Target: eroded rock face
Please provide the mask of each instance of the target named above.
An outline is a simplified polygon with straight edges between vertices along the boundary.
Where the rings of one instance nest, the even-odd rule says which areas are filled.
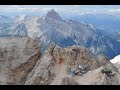
[[[116,85],[120,84],[120,79],[119,81],[120,75],[117,70],[113,65],[113,64],[108,61],[106,61],[107,59],[102,56],[100,56],[96,58],[87,48],[75,46],[71,46],[66,48],[62,48],[52,43],[42,55],[40,53],[40,41],[36,39],[35,39],[27,37],[23,38],[2,38],[0,41],[0,84],[3,85],[3,84],[7,85],[87,85]],[[108,67],[115,72],[114,76],[109,77],[101,73],[101,69],[104,68],[100,66],[106,66]],[[72,71],[73,69],[75,72],[75,76],[73,76],[68,72]]]
[[[54,77],[55,77],[53,69],[54,69],[54,58],[48,53],[49,54],[44,54],[41,58],[37,63],[33,70],[32,71],[28,76],[25,84],[28,85],[46,85],[50,84]]]
[[[120,85],[120,78],[119,80],[120,76],[120,75],[117,69],[111,64],[108,64],[104,66],[107,67],[112,70],[113,74],[109,75],[109,76],[104,73],[105,74],[101,73],[101,71],[102,67],[99,71],[101,74],[99,80],[93,81],[95,82],[91,85]]]
[[[40,57],[40,49],[39,51],[40,45],[40,41],[37,41],[37,39],[34,39],[27,37],[23,38],[0,38],[0,84],[24,84],[26,78],[29,73],[33,68]]]
[[[108,64],[112,64],[111,63],[108,58],[102,55],[98,55],[96,58],[96,62],[97,61],[99,66],[103,66]]]
[[[93,70],[99,67],[99,66],[95,59],[92,55],[88,49],[79,47],[73,46],[66,48],[62,48],[58,46],[56,46],[53,51],[53,56],[55,59],[57,64],[58,63],[63,63],[64,62],[67,66],[68,71],[74,68],[78,68],[80,64],[81,65],[85,65],[86,66],[88,71],[91,70]]]
[[[54,44],[49,45],[49,46],[35,66],[31,73],[29,74],[25,83],[27,85],[50,85],[48,84],[54,85],[54,84],[58,85],[65,84],[63,85],[68,85],[72,84],[73,85],[78,84],[77,81],[73,80],[68,72],[73,69],[78,69],[80,64],[86,66],[86,71],[91,71],[100,67],[100,65],[98,63],[102,64],[95,58],[94,58],[88,49],[74,46],[69,47],[65,48],[62,48],[58,46],[53,43]],[[79,76],[81,76],[80,74]],[[73,81],[75,82],[72,82]]]

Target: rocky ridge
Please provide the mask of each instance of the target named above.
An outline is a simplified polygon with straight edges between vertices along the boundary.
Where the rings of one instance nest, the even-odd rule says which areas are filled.
[[[120,77],[118,70],[114,67],[112,63],[111,63],[102,56],[101,58],[99,55],[99,58],[93,55],[88,49],[84,47],[74,46],[63,48],[53,43],[51,43],[44,53],[41,56],[40,49],[41,45],[39,39],[34,39],[29,37],[25,37],[23,38],[0,38],[0,65],[0,84],[3,85],[53,85],[109,85],[120,84],[119,81],[119,75]],[[115,72],[115,76],[107,77],[105,74],[101,73],[102,68],[106,66],[109,67],[111,70]]]
[[[0,44],[1,42],[0,47],[0,84],[24,84],[25,80],[25,79],[28,74],[33,68],[36,63],[39,59],[40,55],[40,49],[39,51],[40,45],[39,47],[39,42],[34,39],[28,37],[26,38],[0,38]]]

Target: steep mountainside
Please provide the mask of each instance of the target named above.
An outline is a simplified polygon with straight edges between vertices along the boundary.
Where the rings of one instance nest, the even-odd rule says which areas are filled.
[[[61,19],[59,15],[53,10],[52,10],[48,12],[46,16],[39,18],[41,17],[34,17],[27,19],[21,21],[23,22],[20,22],[25,24],[28,31],[28,35],[32,37],[35,36],[41,36],[41,39],[45,45],[47,45],[51,42],[55,42],[57,44],[62,47],[65,47],[73,45],[78,45],[85,46],[85,47],[90,49],[95,55],[104,54],[104,55],[110,57],[108,58],[112,58],[120,53],[120,43],[114,40],[113,40],[106,36],[96,31],[96,30],[93,26],[86,23],[74,21],[75,20],[68,20],[66,21]]]
[[[119,77],[120,75],[117,70],[112,64],[112,63],[102,56],[97,57],[92,54],[88,49],[84,47],[72,46],[64,48],[62,48],[57,45],[53,43],[47,48],[45,52],[41,55],[40,48],[41,48],[41,44],[39,40],[39,38],[34,39],[29,37],[17,37],[15,38],[0,38],[0,85],[77,85],[105,85],[120,85],[119,80],[120,82]],[[107,76],[106,74],[101,73],[101,69],[105,66],[106,66],[110,68],[114,73],[115,74],[111,76]]]
[[[0,22],[0,37],[14,37],[12,36],[22,37],[29,36],[27,34],[27,30],[25,25],[22,23],[19,24],[19,22],[28,17],[22,17],[24,16],[18,17],[12,17],[0,16],[1,21]]]
[[[46,16],[41,17],[37,16],[29,17],[25,15],[19,16],[21,17],[16,17],[14,21],[14,24],[7,28],[1,29],[0,32],[1,37],[3,34],[3,37],[6,32],[8,36],[22,36],[26,37],[27,36],[34,37],[38,36],[41,37],[41,40],[44,44],[43,51],[45,50],[48,45],[52,42],[53,42],[62,47],[65,47],[74,45],[78,45],[83,46],[90,49],[92,52],[92,53],[96,55],[103,54],[108,57],[111,58],[112,58],[117,55],[120,54],[120,42],[119,42],[104,35],[102,34],[104,33],[99,33],[92,25],[82,22],[83,21],[79,22],[74,20],[63,20],[59,15],[59,14],[52,9],[52,10],[48,12]]]
[[[39,51],[40,46],[40,44],[39,46],[40,41],[28,37],[24,38],[20,38],[16,37],[17,38],[12,38],[8,37],[10,38],[0,38],[0,85],[17,85],[24,84],[26,78],[28,74],[33,68],[38,60],[39,60],[40,56],[40,49]]]
[[[120,27],[120,19],[119,15],[114,15],[113,13],[113,16],[111,12],[111,14],[103,14],[97,13],[99,14],[89,14],[79,15],[75,15],[69,18],[73,18],[71,19],[79,21],[85,21],[83,22],[89,23],[93,25],[97,28],[102,30],[108,33],[109,34],[113,34],[115,32],[120,31],[119,29]]]
[[[119,42],[120,42],[120,32],[115,32],[115,33],[110,35],[110,37],[114,39]]]
[[[37,63],[34,68],[29,74],[25,83],[25,85],[119,85],[120,83],[120,78],[119,80],[120,75],[118,71],[113,65],[112,63],[104,58],[99,59],[94,57],[95,56],[91,54],[88,49],[80,47],[73,46],[65,48],[62,48],[52,43],[44,53],[40,59]],[[101,70],[105,67],[107,67],[111,69],[114,74],[114,75],[109,77],[105,74],[101,73]],[[101,62],[105,62],[103,63],[100,65]],[[86,69],[81,69],[84,67]]]

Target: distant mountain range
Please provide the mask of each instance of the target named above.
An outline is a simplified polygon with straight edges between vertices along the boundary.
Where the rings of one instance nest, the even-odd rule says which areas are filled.
[[[95,28],[96,26],[96,28],[104,31],[108,33],[108,34],[112,34],[112,33],[120,31],[120,15],[110,14],[102,14],[98,13],[100,14],[85,14],[81,15],[75,14],[70,15],[64,14],[66,15],[62,14],[61,16],[65,18],[63,19],[72,19],[78,21],[83,21],[90,24],[94,25]]]
[[[119,42],[120,42],[120,32],[115,32],[115,33],[110,35],[110,37],[114,39]]]
[[[117,40],[107,37],[107,35],[104,35],[102,31],[101,30],[99,31],[91,24],[86,23],[79,19],[80,20],[64,20],[60,17],[58,13],[52,9],[52,10],[47,13],[48,14],[42,17],[38,16],[31,17],[27,16],[15,17],[13,18],[3,17],[7,22],[4,22],[5,26],[1,24],[0,25],[0,36],[20,36],[24,37],[28,36],[33,37],[39,36],[44,44],[44,47],[46,47],[52,42],[56,43],[57,44],[62,47],[65,47],[74,45],[78,45],[83,46],[88,48],[96,55],[103,54],[108,57],[111,58],[112,58],[117,55],[120,54],[120,42],[117,41]],[[94,19],[87,19],[89,20],[93,20],[94,23]],[[8,23],[8,20],[9,21],[11,22]],[[105,18],[107,18],[106,16]]]

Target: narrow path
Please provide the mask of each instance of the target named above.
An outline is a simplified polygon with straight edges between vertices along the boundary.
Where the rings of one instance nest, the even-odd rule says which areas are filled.
[[[88,72],[82,76],[74,76],[73,79],[81,85],[89,85],[95,82],[95,81],[99,81],[101,78],[101,68],[103,67],[99,68],[90,72]],[[72,77],[66,73],[66,66],[63,62],[63,64],[56,64],[54,70],[55,68],[55,72],[56,76],[50,85],[61,85],[62,79],[65,77]]]
[[[56,76],[53,81],[50,85],[60,85],[62,81],[62,77],[63,78],[67,76],[66,69],[66,68],[64,64],[64,63],[60,64],[56,64],[55,67],[55,72]]]

